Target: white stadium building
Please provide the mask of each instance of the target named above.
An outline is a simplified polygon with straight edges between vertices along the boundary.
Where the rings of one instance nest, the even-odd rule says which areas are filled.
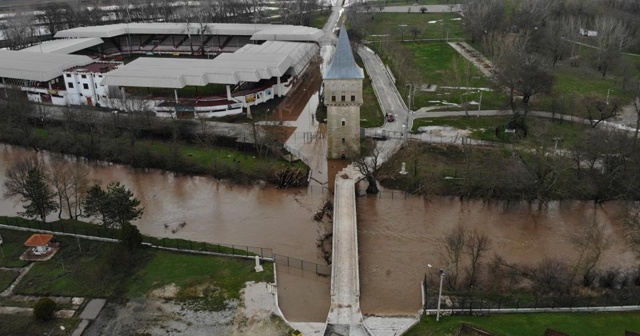
[[[246,109],[279,96],[284,96],[319,50],[319,44],[325,35],[321,30],[302,26],[261,24],[175,23],[132,23],[76,28],[58,32],[53,40],[18,51],[0,50],[0,83],[5,90],[13,89],[25,92],[30,101],[58,105],[83,105],[127,110],[144,108],[161,116],[200,117],[219,116],[242,113]]]

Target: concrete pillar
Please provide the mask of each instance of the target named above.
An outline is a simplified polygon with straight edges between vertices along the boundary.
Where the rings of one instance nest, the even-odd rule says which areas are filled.
[[[177,89],[174,89],[175,103],[177,104],[179,102],[178,97]]]
[[[5,98],[8,98],[7,90],[4,76],[2,79],[2,83],[3,85]]]
[[[51,81],[49,81],[48,84],[48,89],[51,90],[52,88]]]
[[[276,93],[278,97],[281,97],[282,95],[281,81],[281,77],[277,77],[277,84]]]
[[[231,92],[230,87],[230,85],[226,85],[226,89],[227,97],[228,100],[232,100]]]
[[[126,105],[125,104],[126,99],[126,95],[125,88],[124,87],[120,87],[122,96],[122,106]]]

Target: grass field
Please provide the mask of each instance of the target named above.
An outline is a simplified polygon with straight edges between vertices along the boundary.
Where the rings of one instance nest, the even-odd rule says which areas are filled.
[[[18,272],[5,270],[0,270],[0,292],[6,290],[17,277],[19,274]]]
[[[25,250],[24,243],[28,237],[21,232],[10,230],[4,230],[0,229],[0,236],[2,236],[4,243],[0,247],[3,252],[0,256],[0,267],[12,267],[16,268],[28,265],[27,261],[18,260],[19,258]]]
[[[133,267],[137,270],[127,278],[110,278],[103,275],[110,268],[104,264],[108,261],[108,254],[114,253],[113,248],[119,248],[118,244],[92,241],[57,235],[53,239],[61,243],[61,247],[57,254],[49,261],[36,263],[15,289],[15,293],[33,295],[79,296],[92,297],[116,297],[122,294],[129,296],[143,295],[149,291],[173,283],[186,289],[180,293],[184,298],[190,297],[187,288],[204,284],[216,287],[217,298],[239,298],[239,292],[246,281],[270,281],[273,277],[273,269],[270,263],[264,264],[265,272],[256,274],[253,269],[254,261],[241,259],[175,253],[153,250],[142,250],[134,257],[138,260]],[[21,245],[32,234],[28,232],[0,229],[0,233],[5,240],[5,246]],[[14,278],[8,279],[3,272],[0,276],[0,285]],[[82,233],[82,226],[96,226],[80,222],[77,229]],[[73,224],[67,222],[67,229]],[[59,228],[59,223],[53,223]]]
[[[589,126],[570,122],[560,122],[542,118],[528,117],[527,122],[529,128],[528,137],[523,139],[509,138],[499,138],[495,136],[495,127],[501,126],[504,127],[511,118],[510,116],[474,117],[472,112],[470,117],[434,118],[415,119],[412,130],[415,133],[420,126],[448,126],[459,129],[473,130],[469,137],[474,139],[498,142],[516,143],[526,145],[536,145],[542,143],[548,144],[553,142],[553,138],[562,138],[561,146],[569,146],[576,142],[584,131],[589,129]]]
[[[374,13],[374,20],[366,20],[364,28],[366,35],[366,40],[374,42],[379,40],[386,41],[386,40],[407,41],[428,39],[463,38],[462,26],[459,15],[454,13],[382,13]],[[384,35],[382,36],[369,36],[371,35]]]
[[[172,283],[180,288],[177,295],[178,299],[193,301],[200,309],[218,310],[224,308],[224,301],[230,299],[239,299],[241,290],[245,282],[250,280],[270,282],[273,278],[273,268],[271,263],[264,263],[265,272],[257,273],[253,270],[254,261],[228,258],[222,258],[198,256],[157,251],[145,267],[133,276],[130,281],[128,296],[132,297],[141,296],[154,289],[161,288]]]
[[[544,334],[547,328],[577,336],[617,336],[624,335],[624,330],[640,331],[640,313],[634,312],[630,313],[578,313],[568,314],[564,313],[552,314],[515,314],[493,315],[486,317],[458,316],[442,317],[439,323],[432,317],[427,317],[405,334],[407,336],[435,336],[454,335],[462,323],[467,323],[492,333],[497,336],[539,336]]]
[[[54,336],[71,335],[79,321],[77,318],[65,319],[56,319],[45,322],[34,320],[33,316],[29,315],[0,315],[0,335],[49,335]],[[65,326],[65,331],[60,331],[60,326]]]

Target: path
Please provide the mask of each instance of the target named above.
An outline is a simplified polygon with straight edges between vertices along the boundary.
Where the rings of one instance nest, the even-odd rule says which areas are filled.
[[[370,335],[363,326],[363,316],[360,309],[359,265],[358,260],[357,225],[355,194],[355,185],[363,176],[351,165],[344,169],[335,176],[333,231],[332,269],[331,284],[331,305],[327,320],[327,325],[324,335],[365,336]]]
[[[21,280],[32,267],[33,267],[34,263],[30,263],[30,264],[24,267],[17,269],[15,268],[11,269],[7,268],[3,268],[1,269],[6,270],[19,271],[20,273],[9,287],[1,293],[0,292],[0,297],[7,297],[12,295],[14,289]]]

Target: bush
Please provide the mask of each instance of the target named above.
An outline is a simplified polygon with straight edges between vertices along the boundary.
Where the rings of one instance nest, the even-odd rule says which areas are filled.
[[[33,310],[34,316],[35,318],[43,321],[47,321],[52,319],[57,306],[55,302],[49,298],[41,298],[35,303]]]

